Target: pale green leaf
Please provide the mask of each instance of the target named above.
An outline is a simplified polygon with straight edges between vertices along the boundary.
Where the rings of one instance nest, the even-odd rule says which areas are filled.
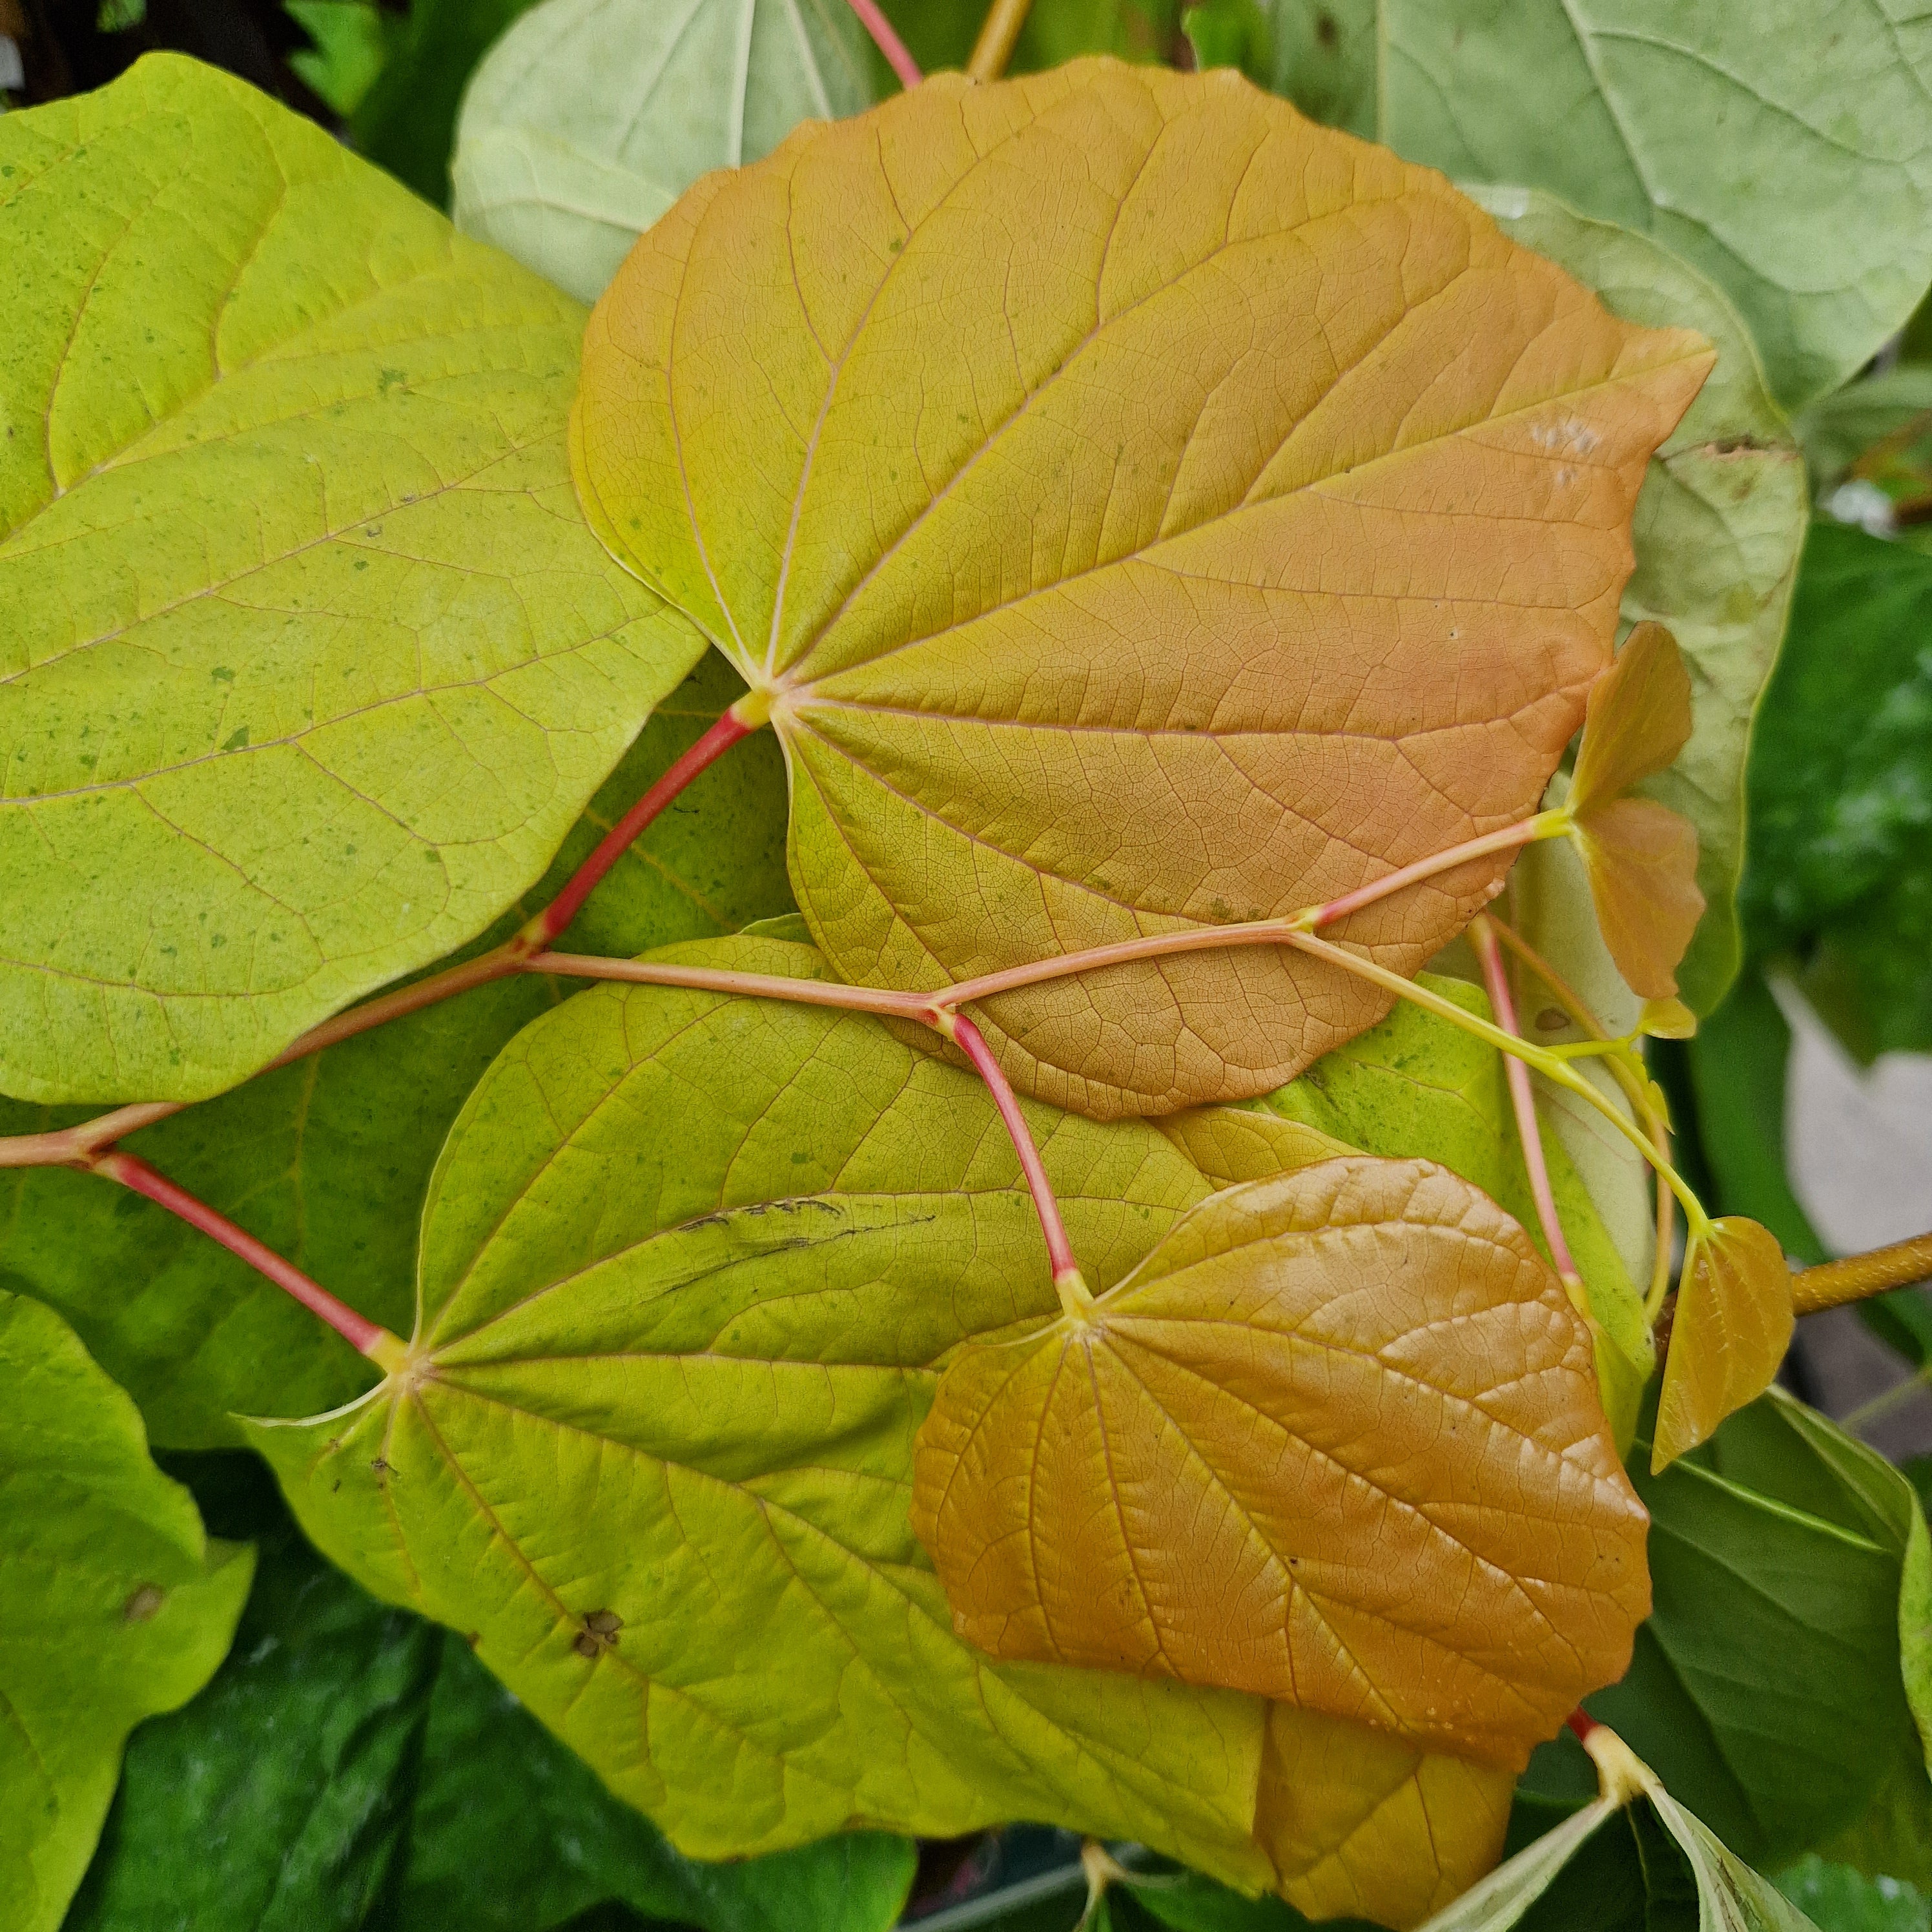
[[[1501,1054],[1484,1042],[1414,1005],[1400,1002],[1383,1022],[1322,1058],[1299,1079],[1268,1097],[1264,1105],[1284,1118],[1303,1122],[1370,1154],[1394,1157],[1424,1156],[1441,1162],[1486,1192],[1543,1244],[1515,1126]],[[1559,1141],[1545,1143],[1555,1196],[1567,1239],[1583,1274],[1597,1328],[1599,1386],[1621,1442],[1628,1442],[1654,1358],[1641,1295],[1600,1212]],[[1491,1017],[1480,989],[1459,979],[1424,974],[1420,982],[1481,1018]]]
[[[701,173],[756,160],[777,145],[800,119],[849,116],[872,101],[864,32],[843,0],[550,0],[520,18],[484,58],[464,97],[452,167],[454,221],[464,232],[494,242],[572,293],[588,302],[600,294],[632,244]]]
[[[1736,898],[1744,858],[1746,770],[1753,719],[1783,635],[1809,514],[1804,467],[1789,424],[1766,391],[1756,351],[1737,313],[1720,288],[1643,235],[1577,214],[1550,196],[1504,188],[1472,190],[1514,238],[1556,260],[1626,320],[1653,326],[1666,319],[1696,327],[1718,350],[1717,368],[1648,471],[1632,524],[1637,566],[1622,598],[1624,623],[1658,620],[1675,636],[1693,680],[1694,736],[1672,768],[1638,789],[1689,820],[1699,833],[1699,880],[1708,908],[1678,974],[1686,1001],[1700,1014],[1713,1010],[1736,976],[1742,953]]]
[[[46,1102],[202,1096],[234,1082],[345,1002],[470,940],[531,885],[652,709],[695,662],[697,634],[606,557],[577,512],[563,444],[583,314],[567,298],[448,224],[316,128],[216,70],[158,55],[101,92],[7,117],[0,133],[0,256],[10,264],[8,345],[0,354],[0,740],[10,747],[0,803],[0,1091]]]
[[[347,1410],[306,1422],[251,1426],[313,1540],[376,1592],[475,1636],[478,1654],[527,1706],[689,1853],[710,1856],[778,1849],[858,1822],[943,1836],[1018,1816],[1144,1840],[1240,1884],[1270,1877],[1250,1838],[1261,1748],[1261,1706],[1250,1699],[1103,1672],[996,1664],[966,1647],[908,1520],[914,1437],[949,1348],[1056,1306],[1040,1232],[1011,1146],[980,1082],[874,1021],[826,1010],[615,986],[575,998],[512,1041],[470,1099],[437,1168],[424,1216],[416,1370]],[[1214,1183],[1155,1125],[1100,1126],[1041,1107],[1029,1110],[1089,1281],[1117,1282]],[[684,959],[798,975],[823,970],[808,948],[742,938],[676,950]],[[1330,1145],[1307,1129],[1245,1114],[1290,1166]]]
[[[1509,1932],[1528,1912],[1574,1854],[1618,1809],[1613,1802],[1600,1798],[1578,1810],[1534,1840],[1426,1922],[1421,1932]]]
[[[1932,367],[1906,364],[1856,382],[1818,399],[1798,414],[1793,426],[1805,458],[1814,497],[1826,500],[1854,461],[1870,446],[1932,409]]]
[[[134,1406],[99,1370],[56,1313],[32,1300],[0,1292],[0,1922],[9,1932],[54,1932],[87,1864],[115,1787],[127,1735],[144,1718],[179,1706],[201,1688],[222,1660],[248,1590],[254,1556],[245,1546],[209,1540],[189,1493],[154,1467]]]
[[[1699,1901],[1700,1932],[1816,1932],[1810,1921],[1772,1884],[1732,1853],[1703,1823],[1660,1789],[1650,1793],[1649,1802],[1689,1861],[1696,1880]]]
[[[256,1081],[130,1138],[126,1144],[385,1326],[406,1332],[412,1304],[417,1224],[430,1174],[450,1124],[499,1048],[577,983],[526,977],[477,989]],[[155,1443],[195,1448],[237,1441],[231,1413],[320,1410],[348,1400],[370,1382],[368,1362],[244,1263],[159,1208],[96,1177],[56,1168],[0,1169],[0,1283],[51,1302],[137,1402]],[[718,936],[790,904],[784,860],[784,778],[777,746],[763,737],[745,742],[700,776],[619,862],[578,916],[567,943],[583,951],[627,955],[678,940]],[[742,687],[714,654],[662,706],[570,836],[544,880],[512,910],[511,925],[547,901],[610,825],[737,695]],[[0,1101],[0,1133],[38,1132],[80,1116]]]
[[[1736,304],[1763,353],[1774,394],[1794,406],[1838,386],[1906,322],[1932,278],[1932,19],[1901,0],[1273,0],[1273,84],[1314,114],[1462,179],[1520,183],[1558,194],[1582,211],[1646,233],[1713,278]]]

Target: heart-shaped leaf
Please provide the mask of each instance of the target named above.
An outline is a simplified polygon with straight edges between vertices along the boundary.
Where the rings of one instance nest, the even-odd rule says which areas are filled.
[[[1267,1885],[1272,1870],[1251,1840],[1262,1708],[1241,1696],[1124,1676],[992,1663],[956,1636],[946,1598],[907,1522],[914,1436],[937,1378],[931,1364],[965,1338],[1039,1318],[1054,1304],[1043,1241],[1010,1144],[981,1082],[872,1019],[818,1009],[638,986],[569,1000],[506,1047],[454,1128],[424,1209],[418,1321],[410,1370],[347,1410],[301,1424],[252,1426],[312,1540],[374,1592],[475,1636],[478,1654],[532,1711],[690,1853],[713,1856],[775,1850],[862,1822],[940,1836],[1021,1816],[1143,1840],[1240,1885]],[[1120,1279],[1214,1182],[1154,1124],[1100,1125],[1034,1107],[1031,1118],[1082,1263],[1102,1288]],[[674,958],[800,976],[824,970],[808,947],[744,938],[674,950]],[[1232,1118],[1224,1145],[1246,1159],[1269,1141],[1278,1168],[1331,1150],[1322,1136],[1259,1113]]]
[[[1257,1808],[1256,1837],[1275,1862],[1281,1894],[1310,1918],[1360,1918],[1397,1928],[1414,1925],[1465,1891],[1497,1864],[1508,1822],[1514,1780],[1509,1771],[1422,1750],[1384,1733],[1280,1702],[1270,1705]]]
[[[698,184],[635,250],[592,315],[572,445],[580,493],[613,551],[682,607],[770,700],[793,776],[793,881],[812,932],[845,978],[923,988],[1101,943],[1290,911],[1532,812],[1604,664],[1629,556],[1626,520],[1645,466],[1710,366],[1701,338],[1628,327],[1433,176],[1322,131],[1228,73],[1188,76],[1084,61],[1042,76],[979,88],[946,76],[851,122],[802,128],[763,164]],[[1100,1117],[1267,1091],[1381,1015],[1387,996],[1306,955],[1250,949],[1131,963],[984,1002],[981,1024],[1021,1088]],[[1346,934],[1395,970],[1413,972],[1490,897],[1507,860],[1478,862],[1351,919]]]
[[[43,1102],[200,1097],[232,1083],[347,1000],[469,941],[532,884],[641,724],[702,648],[692,628],[604,556],[574,508],[562,444],[582,312],[529,272],[475,243],[316,127],[212,68],[155,56],[101,92],[0,118],[0,257],[9,263],[8,360],[0,368],[0,740],[10,747],[0,816],[0,1090]]]
[[[1517,1226],[1460,1178],[1432,1164],[1349,1156],[1223,1192],[1186,1216],[1118,1288],[1034,1335],[968,1348],[951,1360],[919,1439],[913,1523],[940,1570],[961,1634],[988,1652],[1226,1684],[1388,1728],[1438,1747],[1518,1768],[1588,1691],[1621,1675],[1650,1595],[1642,1546],[1647,1518],[1624,1476],[1598,1400],[1588,1336],[1557,1278]]]
[[[209,1679],[226,1652],[250,1586],[252,1552],[208,1538],[191,1497],[151,1462],[137,1413],[51,1309],[0,1292],[0,1370],[7,1392],[0,1420],[0,1711],[5,1712],[6,1744],[0,1751],[0,1898],[9,1932],[55,1932],[87,1864],[116,1787],[125,1738],[140,1720],[183,1704]]]
[[[638,237],[703,172],[760,158],[802,118],[852,115],[873,99],[864,34],[846,0],[673,0],[640,7],[632,0],[548,0],[519,20],[479,65],[464,97],[452,170],[457,226],[498,245],[582,300],[596,299]]]
[[[1692,1235],[1678,1292],[1658,1418],[1652,1467],[1659,1472],[1687,1450],[1708,1438],[1724,1419],[1757,1397],[1772,1384],[1788,1348],[1796,1324],[1790,1270],[1778,1240],[1760,1224],[1738,1216],[1714,1220],[1706,1234]]]

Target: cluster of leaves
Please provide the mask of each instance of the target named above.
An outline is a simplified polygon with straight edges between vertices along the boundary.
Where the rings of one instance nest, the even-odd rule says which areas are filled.
[[[1744,946],[1737,893],[1750,728],[1804,544],[1806,470],[1786,412],[1829,394],[1896,330],[1932,278],[1932,151],[1914,145],[1932,48],[1860,0],[1821,67],[1743,9],[1712,8],[1694,46],[1574,4],[1214,6],[1185,22],[1209,58],[1384,146],[1353,146],[1228,76],[1058,64],[1096,49],[1159,58],[1183,22],[1157,6],[1042,4],[1001,89],[887,85],[847,12],[816,1],[290,9],[315,37],[304,73],[464,232],[248,89],[154,60],[104,92],[0,123],[0,234],[27,268],[3,368],[0,1132],[29,1135],[119,1101],[206,1102],[129,1137],[158,1166],[412,1343],[374,1390],[368,1364],[255,1275],[151,1204],[57,1166],[0,1168],[9,1386],[32,1398],[0,1439],[10,1495],[0,1689],[23,1718],[0,1871],[24,1928],[195,1922],[560,1924],[587,1906],[716,1927],[884,1925],[898,1911],[911,1856],[892,1832],[949,1835],[1020,1816],[1135,1840],[1184,1863],[1102,1904],[1174,1924],[1786,1922],[1778,1896],[1739,1864],[1825,1850],[1866,1871],[1931,1882],[1928,1554],[1910,1484],[1766,1378],[1778,1349],[1641,1422],[1654,1226],[1642,1170],[1574,1093],[1546,1114],[1586,1328],[1540,1245],[1502,1058],[1454,1021],[1490,1008],[1474,985],[1389,1014],[1387,989],[1279,946],[1027,980],[1052,956],[1256,920],[1564,805],[1582,828],[1527,851],[1510,882],[1512,921],[1609,1022],[1634,1030],[1638,994],[1722,1014]],[[1018,974],[978,1003],[1106,1319],[1053,1322],[1054,1286],[1018,1160],[986,1089],[892,1023],[692,987],[610,986],[568,999],[554,974],[506,978],[263,1075],[305,1028],[392,982],[476,956],[552,896],[657,773],[748,689],[773,727],[711,769],[651,828],[574,928],[573,944],[622,958],[932,993]],[[1753,944],[1813,944],[1837,908],[1888,891],[1909,917],[1913,800],[1884,782],[1912,743],[1910,690],[1828,754],[1879,766],[1885,810],[1853,813]],[[1666,622],[1683,645],[1694,727],[1680,757],[1558,770],[1622,619]],[[1368,964],[1407,980],[1488,903],[1511,855],[1490,854],[1353,916],[1345,936]],[[1612,1726],[1663,1778],[1592,1804],[1589,1761],[1547,1739],[1575,1702]],[[1697,1347],[1754,1290],[1693,1244],[1678,1395]],[[1697,836],[1702,914],[1664,862],[1604,897],[1617,855]],[[891,8],[928,59],[958,59],[978,9]],[[220,1886],[182,1854],[212,1816],[239,1831]],[[145,1448],[227,1451],[184,1469],[218,1536]],[[308,1543],[258,1494],[235,1445],[274,1470]],[[1725,172],[1692,166],[1684,136],[1716,116]],[[34,1662],[53,1628],[83,1634],[61,1677]],[[1821,530],[1805,550],[1822,614],[1836,596]],[[1854,112],[1884,142],[1854,148],[1814,130]]]

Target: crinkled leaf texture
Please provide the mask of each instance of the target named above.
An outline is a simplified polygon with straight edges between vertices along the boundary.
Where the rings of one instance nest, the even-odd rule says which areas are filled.
[[[125,1144],[385,1326],[406,1333],[410,1324],[421,1207],[442,1142],[478,1078],[519,1028],[562,998],[571,982],[523,974],[446,1001],[286,1067],[130,1137]],[[244,1263],[162,1209],[82,1172],[46,1167],[0,1169],[0,1283],[53,1304],[140,1406],[152,1442],[195,1449],[237,1442],[235,1414],[331,1408],[370,1386],[370,1362]],[[617,862],[570,929],[574,950],[623,956],[677,940],[718,936],[790,908],[784,860],[784,772],[776,746],[754,739],[703,773]],[[566,841],[549,873],[485,938],[499,940],[552,896],[618,818],[742,689],[722,660],[710,653],[653,716]],[[80,1117],[74,1110],[28,1108],[0,1100],[0,1134],[45,1131]]]
[[[1470,189],[1512,238],[1548,256],[1597,292],[1613,313],[1634,323],[1696,326],[1718,353],[1713,374],[1652,464],[1640,490],[1633,523],[1636,567],[1622,596],[1622,617],[1630,624],[1653,619],[1667,625],[1685,656],[1694,685],[1692,740],[1670,769],[1643,782],[1643,794],[1688,818],[1698,832],[1698,880],[1707,908],[1678,973],[1685,998],[1700,1014],[1713,1011],[1735,976],[1743,952],[1736,899],[1744,856],[1745,776],[1755,713],[1779,652],[1810,514],[1805,467],[1785,416],[1770,395],[1750,334],[1720,288],[1647,236],[1577,214],[1550,196],[1514,187]],[[1588,935],[1548,930],[1535,936],[1539,949],[1576,981]],[[1568,855],[1546,845],[1526,852],[1516,876],[1560,863]]]
[[[1189,1213],[1088,1316],[1065,1316],[1036,1336],[969,1347],[949,1363],[918,1442],[912,1522],[937,1564],[962,1634],[992,1654],[1135,1671],[1244,1689],[1517,1768],[1588,1693],[1621,1676],[1650,1598],[1642,1546],[1648,1518],[1628,1481],[1598,1402],[1589,1335],[1555,1274],[1515,1222],[1462,1179],[1433,1163],[1350,1156],[1222,1192]]]
[[[782,1848],[860,1822],[943,1835],[1020,1816],[1143,1840],[1240,1885],[1267,1884],[1271,1868],[1250,1838],[1263,1725],[1255,1700],[1126,1675],[991,1662],[955,1636],[946,1598],[908,1523],[914,1444],[944,1353],[969,1336],[1037,1318],[1054,1305],[1043,1242],[1010,1144],[980,1082],[868,1018],[774,1003],[612,986],[574,998],[514,1040],[471,1097],[438,1167],[425,1212],[415,1369],[349,1409],[304,1423],[252,1426],[310,1538],[371,1589],[476,1636],[478,1654],[537,1715],[689,1852],[712,1856]],[[1234,1167],[1283,1166],[1332,1150],[1318,1133],[1258,1114],[1192,1118],[1181,1148],[1150,1124],[1105,1127],[1040,1108],[1034,1122],[1083,1262],[1105,1287]],[[676,950],[672,957],[797,976],[823,970],[808,947],[748,938]]]
[[[637,238],[703,172],[763,157],[801,119],[852,115],[874,99],[864,33],[844,0],[550,0],[519,20],[481,64],[465,94],[453,161],[454,218],[463,232],[495,243],[582,300],[595,300]]]
[[[0,1090],[38,1101],[200,1097],[234,1082],[333,1009],[472,938],[532,882],[638,728],[702,649],[692,628],[606,557],[576,510],[563,443],[582,311],[528,272],[474,242],[316,128],[212,68],[154,56],[102,91],[0,120],[0,256],[9,263],[8,348],[0,368]]]
[[[115,1788],[127,1736],[142,1718],[181,1706],[202,1688],[223,1660],[248,1591],[254,1557],[247,1547],[209,1540],[190,1494],[154,1468],[134,1406],[96,1366],[58,1316],[34,1300],[0,1292],[0,1914],[10,1932],[56,1932],[88,1862]]]
[[[1644,462],[1676,424],[1710,365],[1701,338],[1628,327],[1431,173],[1316,128],[1229,73],[1186,76],[1096,60],[989,87],[944,76],[850,122],[802,128],[762,164],[698,183],[634,250],[592,317],[572,441],[579,491],[604,539],[772,695],[792,776],[791,873],[813,935],[848,979],[925,988],[1093,944],[1291,910],[1533,810],[1608,653]],[[990,999],[979,1010],[994,1050],[1022,1089],[1101,1118],[1265,1092],[1381,1015],[1388,996],[1304,956],[1254,949],[1129,964]],[[1346,935],[1400,971],[1414,971],[1489,898],[1506,865],[1478,861],[1352,918]]]

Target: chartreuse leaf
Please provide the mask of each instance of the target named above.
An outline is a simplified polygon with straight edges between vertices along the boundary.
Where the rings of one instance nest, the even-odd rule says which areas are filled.
[[[1465,180],[1514,183],[1551,192],[1582,211],[1648,235],[1715,280],[1741,311],[1762,352],[1775,394],[1792,407],[1838,386],[1906,322],[1932,280],[1932,150],[1926,109],[1932,81],[1932,24],[1886,0],[1710,0],[1689,10],[1670,0],[1272,0],[1274,82],[1315,114]]]
[[[208,1680],[226,1650],[249,1586],[254,1559],[247,1548],[209,1540],[189,1493],[154,1467],[134,1406],[95,1365],[58,1315],[34,1301],[0,1292],[0,1489],[6,1503],[0,1514],[0,1910],[9,1932],[55,1932],[86,1864],[112,1794],[128,1733],[143,1718],[182,1705]]]
[[[1622,595],[1622,616],[1633,625],[1653,619],[1668,626],[1685,656],[1692,676],[1694,727],[1690,742],[1670,768],[1642,784],[1642,794],[1687,818],[1697,830],[1698,882],[1707,907],[1678,974],[1686,999],[1700,1013],[1712,1010],[1737,971],[1742,951],[1736,899],[1744,855],[1746,770],[1753,721],[1783,635],[1809,512],[1804,469],[1784,416],[1768,393],[1755,345],[1734,308],[1717,286],[1645,235],[1579,214],[1548,195],[1507,188],[1472,190],[1513,238],[1548,256],[1597,292],[1614,314],[1638,324],[1688,323],[1702,331],[1718,351],[1713,374],[1648,470],[1634,519],[1636,567]],[[1537,944],[1558,964],[1574,964],[1578,944],[1548,933]],[[1524,866],[1547,866],[1556,855],[1532,848]]]
[[[803,129],[762,164],[694,187],[632,254],[592,316],[573,436],[574,472],[590,516],[614,552],[680,604],[771,701],[792,776],[791,871],[802,911],[837,970],[853,980],[925,988],[1105,942],[1291,911],[1533,810],[1608,651],[1636,486],[1710,365],[1700,338],[1628,328],[1434,176],[1327,134],[1227,72],[1199,76],[1081,62],[1042,76],[980,88],[945,77],[851,121]],[[975,1009],[1008,1071],[1024,1090],[1099,1117],[1266,1092],[1382,1013],[1386,995],[1305,954],[1197,952],[1000,994]],[[1471,866],[1352,917],[1346,934],[1402,972],[1418,968],[1488,898],[1504,862]]]
[[[613,1798],[586,1764],[554,1739],[478,1661],[460,1636],[446,1636],[412,1813],[410,1849],[396,1896],[393,1922],[406,1932],[548,1932],[602,1902],[617,1900],[650,1918],[718,1932],[884,1932],[896,1923],[914,1874],[914,1848],[903,1838],[854,1831],[766,1857],[714,1864],[682,1858],[637,1811]]]
[[[1281,1894],[1313,1920],[1355,1917],[1396,1928],[1414,1925],[1462,1892],[1495,1866],[1502,1852],[1514,1783],[1510,1772],[1421,1750],[1394,1736],[1280,1702],[1270,1705],[1257,1808],[1256,1835],[1275,1861]]]
[[[1648,1551],[1655,1600],[1623,1681],[1590,1699],[1590,1711],[1616,1730],[1736,1852],[1771,1870],[1861,1818],[1897,1760],[1897,1738],[1912,1734],[1905,1656],[1923,1657],[1924,1617],[1916,1577],[1918,1509],[1909,1484],[1881,1457],[1802,1405],[1774,1390],[1726,1422],[1710,1443],[1654,1477],[1634,1457],[1634,1478],[1652,1520]]]
[[[144,1724],[129,1744],[119,1796],[64,1932],[126,1932],[190,1925],[200,1932],[358,1932],[395,1867],[412,1825],[410,1798],[442,1646],[440,1632],[377,1602],[314,1556],[294,1529],[259,1462],[237,1456],[193,1459],[204,1466],[188,1471],[211,1524],[258,1538],[257,1573],[229,1657],[206,1689],[183,1709]],[[266,1490],[266,1510],[250,1490]]]
[[[571,1000],[512,1041],[470,1099],[440,1162],[426,1209],[412,1370],[346,1410],[306,1422],[250,1426],[310,1538],[370,1589],[476,1636],[477,1653],[532,1711],[687,1852],[712,1856],[782,1849],[859,1822],[943,1835],[1020,1816],[1142,1840],[1250,1888],[1272,1875],[1251,1840],[1262,1710],[1251,1699],[1120,1675],[995,1664],[966,1646],[907,1521],[914,1434],[931,1396],[935,1360],[964,1338],[1042,1315],[1053,1304],[1044,1245],[1010,1143],[980,1082],[872,1021],[831,1011],[648,988],[604,988]],[[1101,1126],[1038,1109],[1034,1123],[1088,1278],[1111,1286],[1214,1184],[1153,1126]],[[679,950],[674,957],[796,976],[822,970],[809,948],[743,938]],[[1244,1135],[1272,1134],[1283,1166],[1329,1148],[1309,1130],[1251,1115]]]
[[[0,255],[17,264],[0,386],[1,740],[11,748],[0,794],[0,1090],[42,1102],[200,1097],[233,1082],[347,1000],[474,938],[531,884],[652,710],[694,661],[697,634],[604,555],[575,512],[562,444],[581,311],[526,271],[470,242],[320,130],[212,68],[155,56],[100,92],[8,116],[0,125]]]
[[[802,119],[854,114],[874,98],[863,32],[846,0],[671,0],[641,8],[628,0],[548,0],[520,19],[480,64],[465,94],[453,163],[454,218],[462,232],[492,242],[584,301],[595,300],[635,241],[701,173],[760,158]]]
[[[520,1028],[570,991],[570,982],[520,978],[479,989],[328,1050],[130,1138],[127,1144],[386,1326],[406,1333],[412,1306],[417,1227],[430,1173],[449,1126],[493,1056]],[[54,1304],[140,1405],[152,1440],[172,1447],[207,1447],[238,1440],[232,1414],[331,1408],[369,1386],[370,1364],[250,1269],[164,1211],[90,1175],[42,1168],[0,1169],[0,1282]],[[572,946],[626,956],[680,939],[715,936],[790,907],[784,860],[784,780],[776,746],[754,739],[703,773],[616,865],[570,929]],[[714,654],[660,708],[568,837],[546,878],[512,910],[512,924],[548,901],[610,824],[742,690]],[[0,1133],[40,1131],[76,1116],[0,1101]]]
[[[1720,1424],[1769,1388],[1790,1346],[1796,1322],[1788,1266],[1776,1239],[1762,1226],[1743,1216],[1726,1216],[1690,1232],[1680,1276],[1657,1422],[1652,1467],[1659,1472],[1676,1456],[1709,1438]]]
[[[1514,1120],[1502,1058],[1494,1048],[1432,1014],[1405,1001],[1373,1028],[1322,1058],[1297,1081],[1266,1098],[1268,1110],[1318,1129],[1367,1154],[1437,1160],[1487,1194],[1540,1243],[1535,1208]],[[1654,1358],[1641,1296],[1597,1207],[1559,1142],[1545,1144],[1554,1196],[1568,1241],[1585,1277],[1594,1329],[1600,1393],[1620,1441],[1628,1441]],[[1484,1020],[1491,1016],[1483,990],[1462,980],[1425,973],[1418,982]]]
[[[1621,1676],[1650,1596],[1642,1552],[1645,1516],[1624,1476],[1598,1400],[1588,1334],[1549,1265],[1488,1198],[1438,1165],[1347,1156],[1220,1193],[1186,1215],[1118,1286],[1028,1338],[992,1340],[951,1358],[919,1436],[911,1516],[968,1639],[994,1654],[1151,1673],[1248,1690],[1518,1769],[1588,1691]]]

